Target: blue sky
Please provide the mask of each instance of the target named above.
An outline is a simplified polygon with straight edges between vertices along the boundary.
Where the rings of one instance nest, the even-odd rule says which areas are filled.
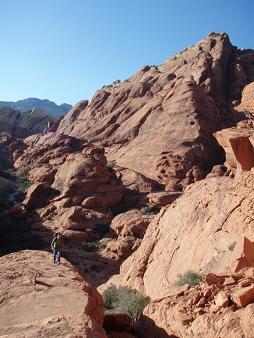
[[[212,31],[229,33],[232,44],[242,48],[254,48],[254,0],[218,0],[208,1],[194,0],[190,1],[182,0],[0,0],[0,100],[16,100],[28,97],[48,98],[58,103],[66,102],[73,104],[81,99],[90,98],[97,89],[118,79],[123,80],[133,74],[141,67],[147,64],[160,64],[173,54],[194,44],[206,36]]]

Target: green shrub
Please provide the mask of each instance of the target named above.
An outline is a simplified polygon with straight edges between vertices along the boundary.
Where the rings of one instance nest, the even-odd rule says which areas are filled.
[[[44,220],[49,220],[47,221],[53,220],[54,216],[54,213],[50,212],[49,213],[44,216],[43,215]]]
[[[197,285],[201,282],[203,277],[202,274],[192,271],[187,271],[182,275],[178,275],[178,278],[175,283],[176,286],[181,286],[187,284],[193,285]]]
[[[111,286],[103,292],[104,305],[105,303],[105,308],[108,312],[127,313],[132,317],[133,323],[138,319],[149,302],[149,299],[145,297],[136,291],[128,287],[121,287],[117,288],[116,286]]]
[[[102,243],[98,241],[92,241],[88,242],[84,242],[83,244],[84,250],[89,252],[92,251],[101,250],[105,248],[106,248],[106,243]]]
[[[106,310],[113,310],[113,309],[116,303],[117,305],[118,299],[118,290],[116,286],[112,285],[106,289],[103,293],[104,306]]]
[[[228,250],[231,251],[233,251],[236,245],[236,242],[231,243],[228,247]]]
[[[148,206],[144,206],[146,207],[141,208],[141,212],[145,215],[152,213],[152,208]]]

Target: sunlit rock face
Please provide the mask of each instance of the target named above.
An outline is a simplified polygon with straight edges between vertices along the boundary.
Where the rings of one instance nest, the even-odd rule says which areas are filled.
[[[90,102],[84,101],[77,104],[64,118],[57,129],[57,133],[64,133],[77,137],[99,142],[106,148],[106,153],[109,160],[115,160],[117,165],[136,171],[167,186],[167,190],[180,190],[190,183],[201,178],[210,170],[211,166],[223,160],[223,154],[212,134],[216,131],[230,126],[245,116],[243,112],[233,108],[240,102],[242,90],[247,83],[254,80],[254,52],[250,50],[239,50],[231,44],[228,37],[225,33],[219,34],[211,33],[208,37],[194,46],[183,51],[159,66],[145,66],[136,74],[125,81],[111,86],[107,86],[98,91]],[[198,178],[187,174],[195,165],[199,171]]]

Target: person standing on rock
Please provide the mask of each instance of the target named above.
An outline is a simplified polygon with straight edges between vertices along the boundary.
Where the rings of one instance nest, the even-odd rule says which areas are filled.
[[[51,243],[51,247],[53,252],[53,257],[54,263],[56,263],[60,264],[60,260],[63,247],[63,239],[61,234],[56,232]]]

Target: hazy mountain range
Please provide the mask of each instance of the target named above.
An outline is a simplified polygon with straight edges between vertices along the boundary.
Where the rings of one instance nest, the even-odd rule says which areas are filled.
[[[55,103],[49,100],[45,99],[42,100],[37,98],[26,98],[28,99],[19,100],[15,102],[9,101],[0,101],[0,107],[9,107],[13,109],[18,110],[22,112],[33,109],[34,108],[42,110],[46,113],[52,116],[56,117],[64,115],[72,108],[72,105],[64,103],[60,105],[58,105]]]

